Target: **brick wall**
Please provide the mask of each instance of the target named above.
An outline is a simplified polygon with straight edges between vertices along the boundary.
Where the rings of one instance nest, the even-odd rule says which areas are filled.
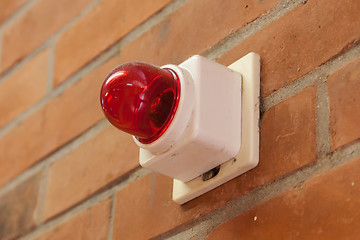
[[[0,239],[158,239],[341,239],[358,239],[360,234],[360,123],[360,1],[352,0],[131,0],[0,0]],[[227,66],[250,51],[259,53],[262,61],[261,78],[261,90],[262,98],[260,164],[255,169],[182,206],[171,201],[172,180],[138,167],[138,150],[131,137],[116,130],[105,120],[100,108],[99,97],[100,86],[107,73],[118,64],[128,61],[139,60],[160,65],[170,63],[176,64],[195,54],[200,54]]]

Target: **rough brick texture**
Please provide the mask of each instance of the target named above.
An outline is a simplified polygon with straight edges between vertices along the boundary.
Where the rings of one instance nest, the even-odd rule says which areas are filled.
[[[61,27],[81,12],[92,0],[76,0],[78,1],[68,0],[59,1],[55,0],[39,0],[31,6],[31,8],[4,29],[2,42],[3,44],[0,69],[0,73],[7,69],[30,53],[38,47],[56,32],[61,29]]]
[[[23,234],[31,229],[35,227],[36,223],[35,219],[36,213],[36,209],[38,206],[38,199],[39,191],[41,180],[42,173],[38,173],[21,182],[18,186],[4,194],[0,196],[0,239],[6,240],[11,239]]]
[[[110,213],[111,199],[106,199],[95,205],[77,214],[73,217],[68,220],[45,233],[35,240],[61,240],[66,239],[71,240],[75,240],[82,239],[80,240],[92,239],[105,240],[107,239]]]
[[[178,10],[149,31],[125,47],[121,54],[121,61],[124,62],[138,60],[149,62],[160,65],[171,63],[176,64],[195,54],[201,53],[210,48],[215,44],[267,11],[276,4],[279,0],[261,1],[256,1],[252,0],[240,1],[233,0],[229,1],[221,1],[213,0],[209,1],[201,0],[192,0],[187,2]],[[151,45],[151,51],[148,50]]]
[[[0,150],[3,154],[0,160],[0,186],[12,178],[73,138],[80,134],[98,121],[104,117],[99,106],[99,90],[103,79],[107,71],[113,67],[119,61],[115,57],[102,66],[85,76],[59,96],[51,100],[44,106],[24,120],[21,124],[0,139]]]
[[[126,239],[288,239],[358,239],[359,232],[357,225],[360,211],[357,169],[360,163],[360,128],[358,122],[360,118],[360,1],[356,0],[226,0],[12,0],[0,0],[0,239]],[[154,65],[178,64],[191,55],[198,54],[212,58],[220,64],[228,65],[250,52],[257,52],[261,58],[261,73],[260,160],[257,167],[181,206],[172,201],[172,179],[140,168],[138,160],[139,149],[131,137],[106,123],[101,109],[99,96],[101,85],[108,73],[120,63],[131,61],[144,61]]]
[[[49,52],[48,50],[44,50],[27,63],[1,82],[0,85],[0,115],[2,116],[0,119],[0,128],[28,108],[39,101],[39,100],[45,96],[47,83]]]
[[[166,5],[171,0],[125,0],[121,1],[113,0],[105,0],[101,2],[80,20],[66,31],[60,37],[56,43],[55,74],[54,83],[57,85],[66,79],[66,78],[107,48],[149,17]],[[91,31],[88,30],[91,25]]]
[[[113,127],[108,127],[75,150],[53,164],[50,169],[47,187],[44,215],[44,219],[47,219],[71,206],[79,201],[84,199],[96,191],[110,183],[138,166],[138,148],[129,135],[122,133]]]
[[[360,202],[360,189],[358,185],[360,181],[360,176],[357,171],[360,167],[360,158],[350,163],[322,175],[309,180],[299,187],[291,189],[276,197],[257,206],[216,228],[207,236],[206,240],[229,239],[237,239],[240,237],[246,239],[317,239],[321,240],[340,239],[358,239],[360,232],[357,219],[360,217],[360,210],[359,206]]]
[[[262,63],[262,94],[266,96],[282,87],[287,85],[343,51],[352,44],[360,39],[360,32],[354,30],[360,28],[360,19],[357,12],[360,8],[360,2],[349,0],[344,1],[330,0],[310,0],[305,4],[297,7],[281,18],[251,36],[220,58],[219,62],[226,65],[231,63],[247,53],[252,51],[260,54]]]
[[[20,7],[24,5],[28,0],[1,0],[0,3],[1,8],[0,15],[0,24],[1,24],[8,18],[17,11]]]
[[[328,81],[330,109],[330,121],[331,143],[332,150],[349,143],[360,138],[360,127],[359,123],[360,115],[360,58],[357,59],[329,76]]]

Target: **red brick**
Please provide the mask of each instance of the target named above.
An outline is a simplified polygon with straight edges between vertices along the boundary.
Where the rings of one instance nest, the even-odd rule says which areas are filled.
[[[360,28],[360,19],[358,15],[360,8],[360,1],[354,0],[339,1],[335,0],[308,0],[306,4],[298,6],[287,14],[251,36],[242,42],[218,60],[221,63],[227,65],[235,61],[249,52],[256,52],[261,55],[262,67],[261,73],[262,89],[262,94],[266,96],[280,88],[285,86],[329,60],[342,52],[351,44],[360,39],[360,31],[353,31]]]
[[[81,240],[90,240],[94,239],[99,240],[105,240],[109,238],[107,238],[109,225],[110,213],[111,199],[106,199],[101,202],[84,211],[81,212],[60,225],[38,237],[36,240]]]
[[[3,34],[1,64],[0,73],[7,69],[30,53],[44,42],[55,33],[63,26],[80,13],[92,0],[65,0],[61,1],[55,0],[40,0],[31,6],[31,8],[4,29]]]
[[[360,97],[359,93],[360,85],[360,58],[355,60],[329,76],[328,81],[328,87],[330,111],[330,125],[331,147],[332,151],[340,147],[359,139],[360,137],[360,127],[359,123],[360,115]]]
[[[188,57],[195,54],[204,52],[229,35],[230,31],[236,31],[266,12],[277,4],[278,0],[262,1],[250,0],[240,1],[232,0],[228,1],[206,0],[192,0],[187,2],[178,10],[147,32],[124,48],[121,52],[121,62],[138,60],[160,65],[171,63],[179,63]]]
[[[292,171],[295,167],[301,167],[315,162],[317,157],[316,148],[316,87],[309,87],[303,91],[271,108],[263,114],[261,129],[260,152],[260,160],[276,163],[277,172],[281,172],[282,175]],[[265,172],[257,170],[260,173],[257,177],[261,178]],[[274,170],[270,168],[268,174],[274,174]],[[258,166],[261,168],[261,164]]]
[[[45,96],[46,92],[49,52],[48,50],[44,50],[23,66],[0,83],[0,115],[2,116],[0,119],[0,127],[1,127],[10,121],[22,112],[37,102]]]
[[[106,185],[132,170],[138,166],[138,148],[131,136],[120,131],[111,126],[96,135],[90,140],[72,152],[56,162],[52,165],[49,172],[43,218],[47,219],[59,213],[88,197],[95,192]]]
[[[28,178],[11,190],[0,197],[0,239],[4,240],[13,239],[23,234],[31,229],[35,227],[36,223],[34,217],[36,214],[38,199],[39,189],[41,182],[42,173],[38,173]]]
[[[1,11],[0,12],[0,24],[1,24],[5,21],[21,7],[29,0],[0,0]]]
[[[116,0],[103,0],[87,14],[65,32],[56,42],[56,51],[54,81],[54,85],[58,85],[68,77],[106,49],[128,33],[133,29],[167,4],[171,0],[124,0],[120,1]]]
[[[106,73],[116,65],[119,59],[115,57],[77,82],[70,88],[65,91],[59,96],[53,99],[37,111],[28,117],[20,124],[0,139],[0,151],[2,155],[0,161],[0,186],[29,167],[73,138],[77,136],[104,117],[99,102],[99,92]]]
[[[117,192],[114,227],[114,239],[148,239],[173,229],[201,217],[235,199],[265,184],[293,171],[316,161],[316,132],[315,113],[316,91],[315,87],[310,87],[302,92],[280,103],[266,112],[263,117],[261,135],[260,162],[256,168],[194,200],[182,206],[178,205],[172,201],[172,179],[158,175],[147,175]]]
[[[359,222],[360,214],[360,189],[358,185],[360,182],[360,176],[357,169],[360,169],[360,158],[343,166],[307,181],[303,186],[289,190],[243,213],[237,217],[217,227],[207,236],[206,240],[219,239],[238,239],[239,236],[244,239],[316,239],[321,240],[354,239],[358,239],[360,234]]]

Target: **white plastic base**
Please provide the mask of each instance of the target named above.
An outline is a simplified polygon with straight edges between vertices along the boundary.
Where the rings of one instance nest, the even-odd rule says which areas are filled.
[[[260,56],[254,53],[250,53],[227,67],[242,74],[242,98],[241,129],[242,133],[241,142],[241,147],[239,153],[232,159],[220,165],[220,169],[216,176],[204,181],[201,176],[194,179],[188,182],[184,182],[174,179],[173,188],[173,200],[181,205],[201,195],[257,166],[259,159],[259,114],[260,76]]]

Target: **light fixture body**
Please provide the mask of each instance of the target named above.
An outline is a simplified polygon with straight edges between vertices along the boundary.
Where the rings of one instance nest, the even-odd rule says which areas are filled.
[[[100,98],[102,107],[106,116],[113,125],[121,130],[133,134],[138,133],[133,138],[135,142],[140,148],[140,164],[144,167],[168,176],[174,178],[173,191],[173,200],[181,205],[246,172],[257,166],[259,159],[260,56],[254,53],[250,53],[228,66],[224,66],[197,55],[190,58],[179,65],[166,65],[160,68],[147,64],[134,62],[121,65],[112,71],[106,79],[101,90]]]
[[[241,74],[226,67],[201,56],[195,55],[178,66],[172,65],[168,65],[161,67],[170,69],[176,72],[180,80],[181,87],[179,105],[174,117],[166,132],[157,140],[149,144],[144,144],[134,138],[135,142],[140,146],[140,164],[145,167],[173,178],[185,182],[189,181],[231,159],[239,152],[241,143]]]

